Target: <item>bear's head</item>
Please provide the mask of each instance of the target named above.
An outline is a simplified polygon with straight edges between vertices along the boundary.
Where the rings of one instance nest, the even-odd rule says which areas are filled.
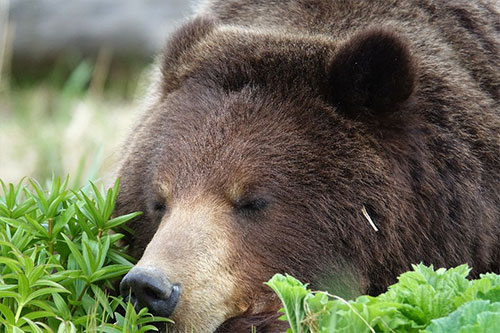
[[[274,325],[280,303],[264,283],[276,273],[289,273],[316,286],[336,289],[337,294],[357,294],[370,288],[367,243],[374,242],[375,232],[360,211],[374,209],[377,193],[393,187],[395,181],[377,146],[376,136],[385,134],[397,137],[404,127],[403,114],[408,113],[415,75],[413,62],[403,40],[386,30],[369,30],[342,40],[333,37],[298,36],[217,25],[210,20],[196,19],[179,30],[171,39],[161,60],[159,77],[154,87],[151,103],[127,141],[119,174],[122,184],[117,206],[118,214],[141,210],[144,214],[128,225],[134,231],[129,240],[131,253],[141,259],[123,280],[121,287],[140,306],[147,306],[155,314],[169,316],[176,322],[172,331],[236,331],[236,327]]]

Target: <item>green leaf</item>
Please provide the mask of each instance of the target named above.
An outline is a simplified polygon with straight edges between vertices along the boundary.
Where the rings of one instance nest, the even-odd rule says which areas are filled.
[[[97,260],[96,270],[100,270],[103,266],[107,257],[111,242],[109,236],[106,236],[102,238],[103,242],[99,248]]]
[[[77,332],[76,327],[71,321],[64,321],[66,322],[61,322],[58,328],[57,333],[75,333]]]
[[[10,291],[0,291],[0,298],[7,298],[9,297],[14,298],[19,302],[20,298],[21,300],[21,295],[18,293]]]
[[[23,318],[27,318],[31,320],[33,320],[41,318],[51,317],[55,317],[55,315],[53,312],[45,311],[33,311],[23,316]]]
[[[75,205],[73,204],[67,208],[63,213],[61,216],[56,217],[54,226],[53,228],[53,232],[54,236],[57,236],[62,229],[68,224],[71,219],[75,214]]]
[[[99,287],[95,285],[91,285],[91,289],[93,292],[97,301],[103,308],[110,317],[113,318],[113,311],[111,307],[107,297],[103,290],[99,288]]]
[[[12,217],[10,210],[4,205],[5,204],[0,203],[0,217]]]
[[[102,218],[99,212],[92,201],[91,201],[85,193],[81,192],[81,195],[85,202],[85,204],[81,210],[83,214],[87,217],[89,221],[93,222],[97,227],[102,228],[104,223],[103,224]]]
[[[78,221],[77,226],[81,229],[80,232],[82,231],[88,234],[93,234],[90,224],[84,213],[75,205],[75,213],[78,219]]]
[[[21,204],[16,207],[12,212],[11,217],[15,219],[17,219],[25,215],[30,213],[36,209],[35,203],[37,202],[32,198],[29,198]]]
[[[108,257],[111,261],[115,263],[120,264],[127,266],[131,268],[133,266],[132,262],[136,262],[136,260],[132,257],[126,254],[113,249],[111,249],[108,253]]]
[[[302,328],[301,324],[305,316],[305,313],[303,309],[303,305],[304,299],[309,292],[301,282],[289,275],[284,276],[276,273],[270,281],[265,283],[274,290],[281,300],[284,306],[284,310],[292,332],[295,333],[303,332]],[[308,332],[308,329],[304,332]]]
[[[471,332],[500,332],[500,303],[491,303],[486,300],[474,300],[476,301],[471,301],[461,306],[449,315],[445,317],[433,320],[431,324],[426,328],[425,332],[432,333]]]
[[[17,285],[10,285],[4,284],[0,284],[0,291],[6,291],[13,290],[17,288]]]
[[[19,262],[13,259],[4,257],[0,257],[0,264],[3,264],[9,267],[12,271],[13,272],[20,275],[23,274],[23,273],[19,266]]]
[[[134,212],[136,213],[132,213],[117,217],[112,219],[107,222],[106,223],[106,228],[109,229],[115,228],[122,225],[123,224],[142,214],[142,212]]]
[[[120,181],[118,178],[115,183],[113,188],[108,190],[105,204],[103,208],[103,217],[107,220],[108,220],[112,213],[114,209],[116,200],[118,194],[118,190]]]
[[[66,320],[70,320],[71,318],[71,313],[69,308],[67,304],[63,298],[59,293],[52,293],[52,298],[54,302],[54,304],[57,310],[57,315],[61,317]]]
[[[10,308],[5,305],[0,303],[0,314],[5,318],[7,323],[11,325],[15,325],[16,322],[14,313],[12,312]],[[1,294],[0,297],[2,297]]]
[[[54,293],[70,293],[69,291],[64,288],[45,288],[34,291],[30,294],[29,295],[26,300],[26,303],[28,303],[34,299],[38,298],[42,296],[48,295]]]
[[[31,224],[24,221],[20,219],[6,218],[1,217],[0,220],[1,221],[8,224],[13,226],[17,228],[22,228],[27,231],[31,233],[37,233],[38,229],[31,225]]]
[[[48,239],[49,237],[49,235],[47,229],[44,228],[40,222],[34,219],[29,216],[25,216],[26,220],[36,231],[38,235],[44,238]]]
[[[98,208],[99,207],[103,207],[105,203],[105,201],[103,197],[98,189],[93,182],[89,182],[93,190],[94,196],[96,200]]]
[[[93,283],[104,280],[106,280],[121,276],[127,273],[131,268],[132,267],[128,266],[117,264],[113,264],[115,265],[111,265],[104,267],[93,274],[92,275],[89,282]]]
[[[79,249],[76,246],[68,237],[63,234],[62,233],[62,237],[63,237],[71,252],[71,253],[78,264],[79,267],[81,268],[85,275],[90,276],[90,268],[88,264],[85,260]]]
[[[29,319],[30,318],[24,317],[22,319],[27,322],[31,329],[31,332],[41,333],[45,333],[43,331],[38,325],[42,324],[40,323],[36,323]]]
[[[92,250],[91,246],[89,244],[88,234],[84,233],[82,235],[82,254],[89,271],[89,275],[93,274],[93,273],[97,268],[96,262],[96,258],[95,254]]]
[[[30,288],[28,279],[27,278],[24,274],[21,274],[17,275],[18,286],[18,290],[21,297],[21,302],[23,302],[24,303],[28,296],[30,292]]]
[[[46,217],[49,218],[53,218],[57,213],[60,210],[59,207],[61,204],[65,199],[65,197],[61,195],[55,198],[54,199],[50,204],[47,210]]]
[[[35,190],[36,194],[31,194],[35,200],[37,202],[40,209],[47,216],[48,204],[46,197],[46,196],[40,185],[34,180],[29,180],[30,183],[34,190]]]

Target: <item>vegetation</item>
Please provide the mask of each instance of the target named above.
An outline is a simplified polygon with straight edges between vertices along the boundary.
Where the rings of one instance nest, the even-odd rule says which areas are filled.
[[[466,279],[471,269],[464,265],[448,270],[441,268],[437,270],[420,264],[413,266],[413,271],[402,274],[397,283],[389,287],[387,292],[376,297],[362,296],[353,301],[348,301],[324,292],[313,292],[293,277],[277,274],[267,283],[279,296],[284,306],[282,320],[288,320],[291,328],[287,332],[299,333],[318,332],[413,332],[439,333],[466,332],[471,333],[500,332],[500,276],[492,273],[481,275],[481,279],[473,280]]]
[[[119,156],[120,144],[131,127],[135,113],[140,109],[140,104],[147,82],[148,67],[141,62],[119,63],[110,60],[108,55],[92,60],[60,61],[34,73],[34,69],[27,65],[11,72],[5,69],[3,77],[0,68],[0,175],[4,181],[14,182],[26,176],[41,180],[50,179],[52,173],[61,174],[71,174],[71,188],[77,188],[86,184],[89,179],[93,181],[104,178],[113,171]]]
[[[141,213],[135,213],[116,217],[112,215],[118,191],[119,182],[106,191],[91,183],[79,191],[68,190],[68,179],[62,182],[56,177],[45,187],[32,180],[14,185],[0,181],[3,193],[0,197],[0,332],[143,332],[157,329],[157,325],[166,322],[167,318],[153,317],[145,308],[137,313],[131,303],[126,303],[119,297],[109,295],[114,289],[112,281],[118,281],[132,266],[133,259],[125,254],[125,250],[118,242],[124,237],[116,228],[126,228],[123,224]],[[315,292],[291,276],[277,274],[267,283],[279,296],[284,306],[282,319],[289,321],[291,333],[328,332],[420,332],[433,333],[456,332],[500,332],[500,275],[484,273],[478,280],[468,280],[469,268],[465,265],[450,269],[434,269],[421,264],[399,277],[399,282],[389,287],[387,292],[376,297],[361,296],[351,302],[324,292]]]
[[[145,308],[137,313],[131,303],[125,304],[120,297],[109,296],[108,291],[114,291],[112,281],[121,278],[132,266],[133,259],[126,255],[123,248],[118,244],[124,235],[113,230],[141,213],[134,213],[123,216],[112,217],[119,184],[115,183],[114,187],[105,191],[92,184],[77,192],[67,189],[68,179],[61,183],[58,178],[54,178],[46,188],[34,181],[29,181],[29,186],[20,183],[16,185],[0,182],[3,192],[0,198],[0,332],[143,332],[157,329],[151,324],[165,322],[166,318],[153,317]]]

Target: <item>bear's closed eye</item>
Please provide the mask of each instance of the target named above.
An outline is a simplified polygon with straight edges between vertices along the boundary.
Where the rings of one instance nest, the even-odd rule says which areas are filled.
[[[158,200],[154,202],[152,206],[152,209],[155,214],[163,215],[165,213],[166,209],[166,204],[163,202]]]
[[[268,205],[268,204],[267,200],[260,198],[258,199],[245,199],[235,202],[234,206],[237,211],[241,213],[255,213],[264,210]]]

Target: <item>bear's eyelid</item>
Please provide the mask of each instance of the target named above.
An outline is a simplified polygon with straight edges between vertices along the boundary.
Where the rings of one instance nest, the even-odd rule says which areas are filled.
[[[258,211],[262,210],[267,207],[268,203],[269,202],[265,199],[261,198],[256,198],[258,199],[243,199],[239,200],[234,203],[235,208],[239,210],[254,211]]]

